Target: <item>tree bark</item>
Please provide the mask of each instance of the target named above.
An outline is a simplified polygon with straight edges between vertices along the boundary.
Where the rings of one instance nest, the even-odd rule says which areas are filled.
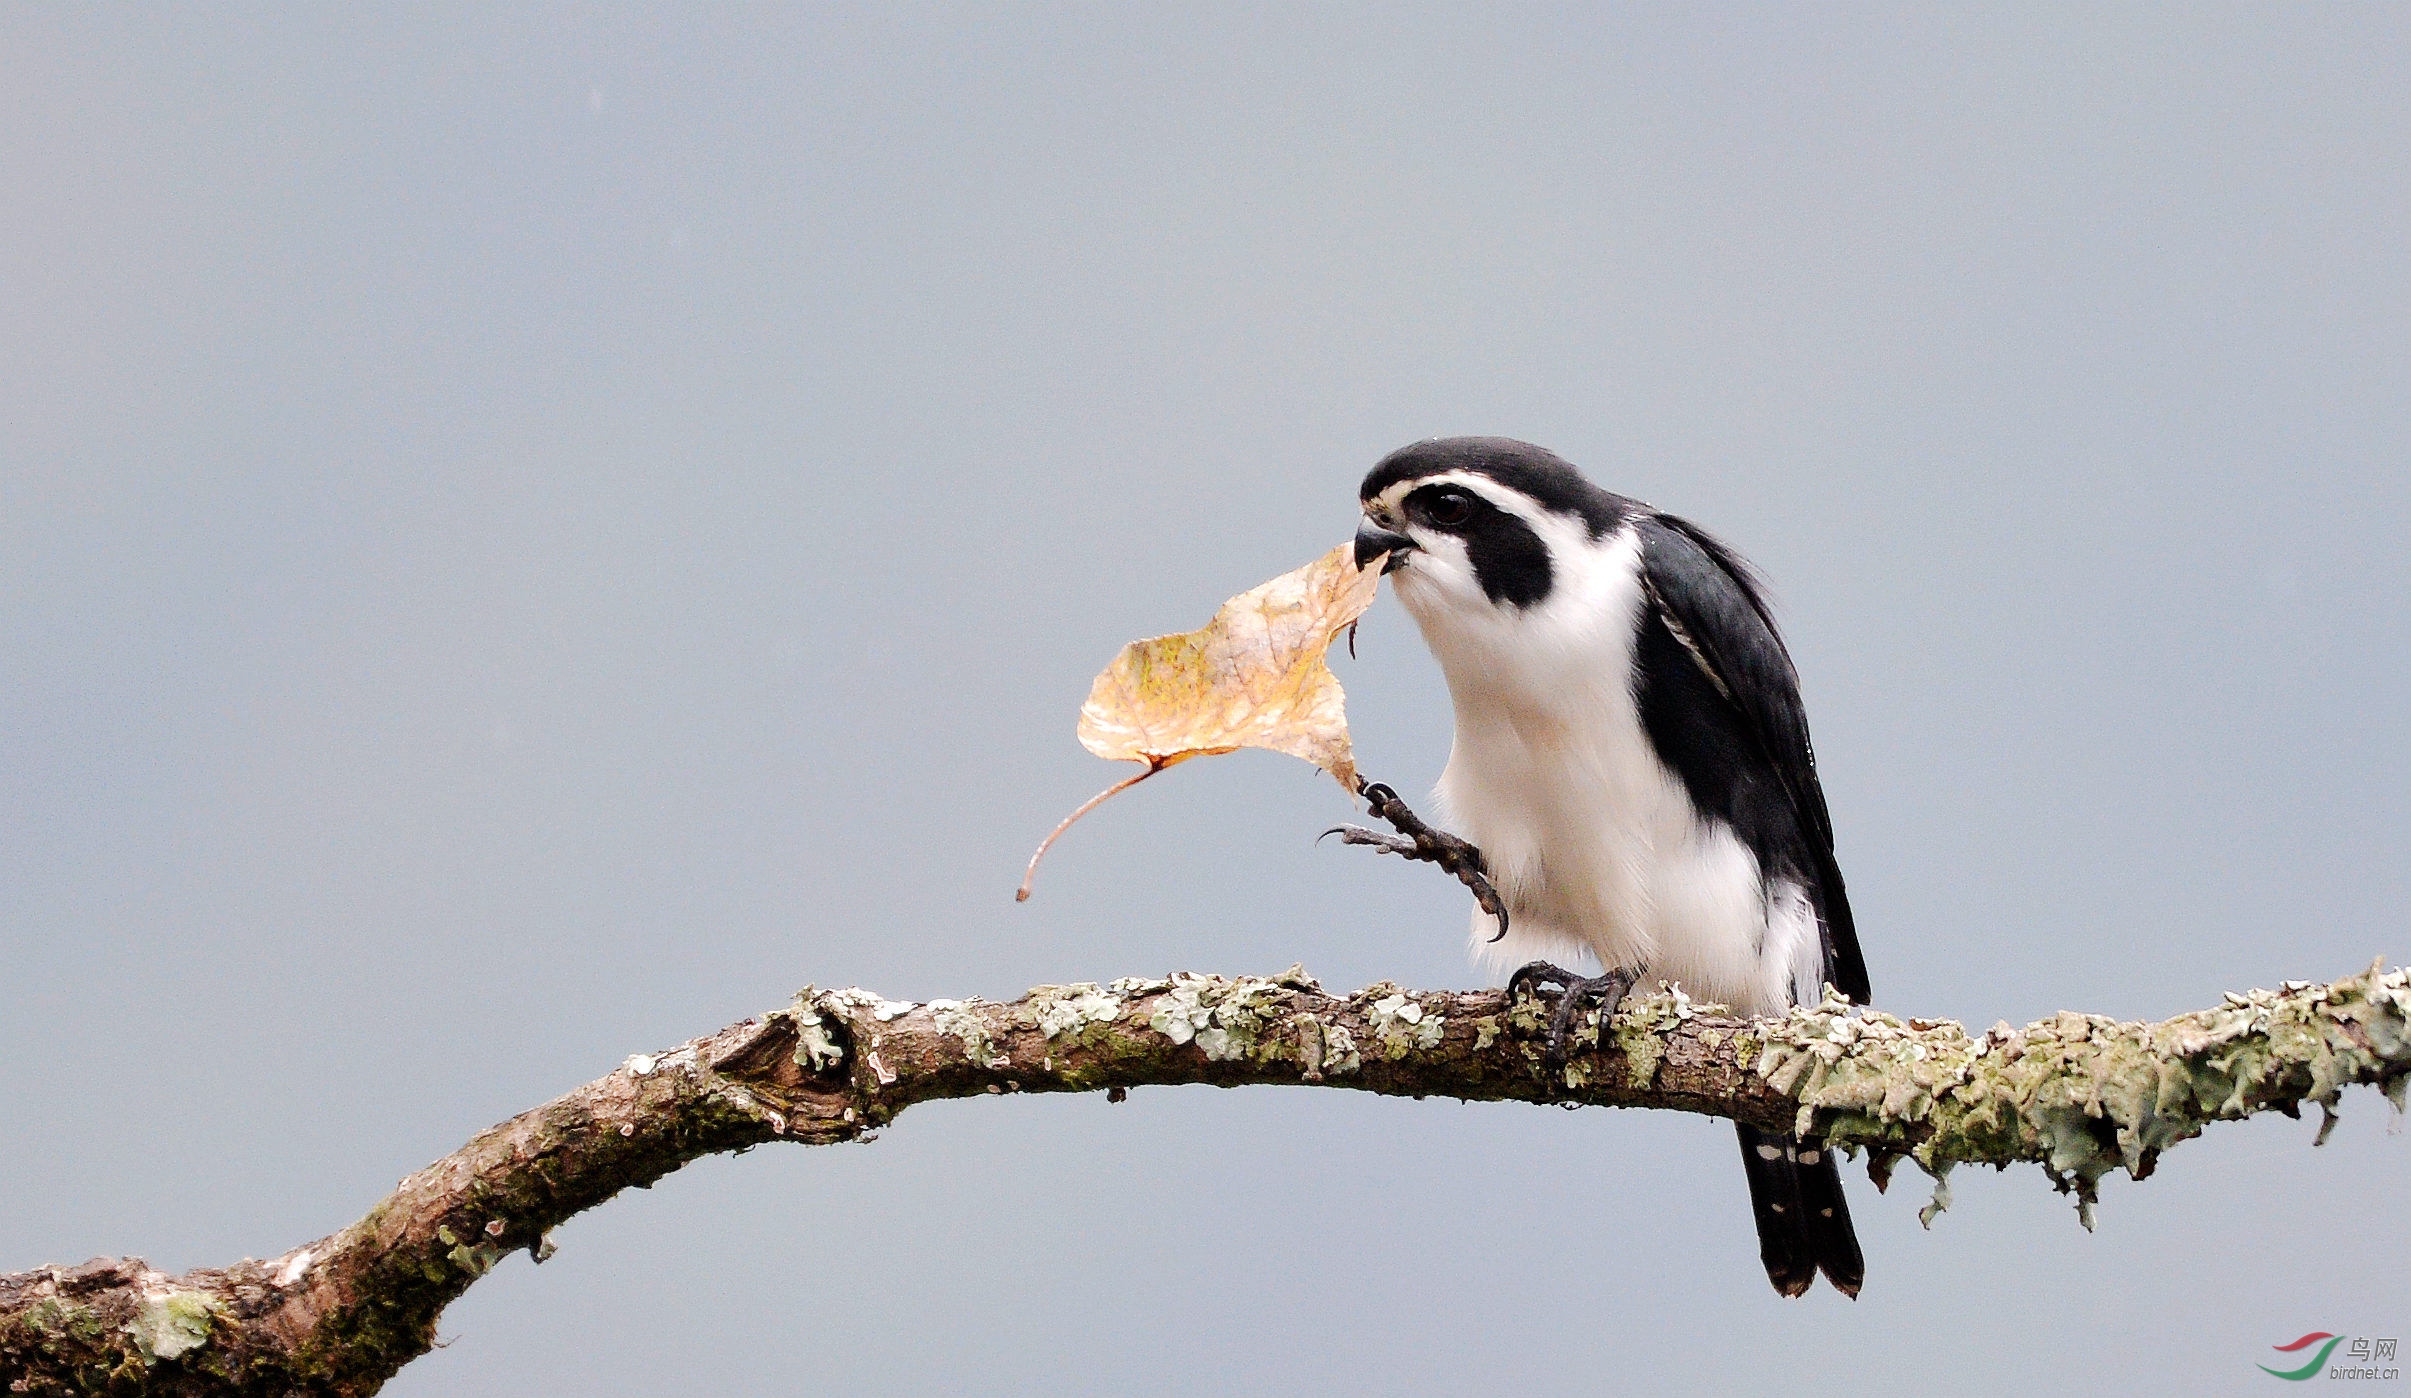
[[[1015,1002],[891,1002],[861,990],[801,993],[792,1005],[654,1055],[637,1055],[609,1075],[495,1127],[408,1179],[356,1224],[276,1258],[167,1277],[134,1258],[0,1275],[0,1377],[8,1394],[368,1394],[431,1345],[442,1308],[512,1251],[549,1252],[546,1232],[567,1218],[704,1155],[785,1140],[812,1145],[864,1138],[916,1102],[989,1093],[1111,1091],[1182,1083],[1322,1085],[1396,1095],[1673,1109],[1823,1135],[1867,1156],[1879,1187],[1904,1154],[1942,1181],[1953,1164],[2037,1162],[2088,1218],[2097,1180],[2116,1167],[2144,1178],[2161,1151],[2217,1121],[2333,1103],[2346,1084],[2378,1085],[2400,1111],[2411,1076],[2411,972],[2374,967],[2355,978],[2226,996],[2222,1006],[2150,1025],[2071,1013],[1971,1037],[1953,1022],[1900,1019],[1831,1001],[1772,1020],[1739,1020],[1670,992],[1633,997],[1602,1031],[1594,1014],[1579,1027],[1572,1059],[1552,1073],[1541,1050],[1549,1006],[1496,991],[1412,992],[1386,983],[1331,997],[1300,969],[1268,979],[1187,975],[1035,989]]]

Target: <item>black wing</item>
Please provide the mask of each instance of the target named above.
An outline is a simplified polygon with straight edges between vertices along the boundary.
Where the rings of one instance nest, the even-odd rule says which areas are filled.
[[[1788,871],[1804,881],[1821,917],[1826,979],[1857,1003],[1867,1003],[1870,987],[1835,854],[1831,820],[1817,775],[1796,673],[1751,566],[1726,546],[1686,520],[1646,514],[1635,521],[1641,540],[1643,578],[1652,612],[1643,625],[1636,657],[1643,722],[1701,810],[1727,820],[1770,872]]]

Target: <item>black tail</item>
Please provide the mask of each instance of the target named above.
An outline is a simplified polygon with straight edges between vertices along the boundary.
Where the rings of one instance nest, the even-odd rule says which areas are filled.
[[[1773,1286],[1785,1296],[1801,1296],[1821,1269],[1833,1287],[1854,1298],[1861,1289],[1864,1268],[1835,1161],[1820,1137],[1799,1139],[1763,1133],[1748,1125],[1737,1123],[1764,1267]]]

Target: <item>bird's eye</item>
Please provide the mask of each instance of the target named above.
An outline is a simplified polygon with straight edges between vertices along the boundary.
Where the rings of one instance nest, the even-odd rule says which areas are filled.
[[[1449,490],[1434,495],[1425,503],[1425,513],[1434,524],[1446,527],[1464,523],[1473,513],[1473,499],[1463,491]]]

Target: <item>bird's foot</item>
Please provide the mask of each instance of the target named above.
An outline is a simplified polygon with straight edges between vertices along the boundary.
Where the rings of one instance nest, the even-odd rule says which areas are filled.
[[[1382,783],[1360,782],[1359,793],[1368,802],[1371,811],[1401,832],[1393,837],[1361,826],[1337,826],[1324,835],[1338,834],[1345,844],[1366,846],[1408,859],[1434,863],[1457,878],[1473,895],[1478,904],[1499,921],[1493,942],[1505,936],[1510,919],[1503,900],[1490,882],[1481,850],[1461,837],[1430,827],[1401,800],[1393,789]]]
[[[1507,988],[1510,1005],[1520,993],[1528,990],[1539,996],[1543,986],[1556,985],[1562,990],[1552,1015],[1544,1051],[1544,1063],[1553,1072],[1563,1067],[1569,1057],[1574,1025],[1587,1005],[1597,1005],[1602,1033],[1643,972],[1641,968],[1612,968],[1597,977],[1582,977],[1546,961],[1537,961],[1521,968],[1510,977]]]
[[[1554,985],[1561,991],[1585,979],[1576,973],[1546,961],[1533,961],[1521,967],[1510,976],[1506,986],[1506,992],[1510,1005],[1521,995],[1528,992],[1539,998],[1543,998],[1542,986]]]

